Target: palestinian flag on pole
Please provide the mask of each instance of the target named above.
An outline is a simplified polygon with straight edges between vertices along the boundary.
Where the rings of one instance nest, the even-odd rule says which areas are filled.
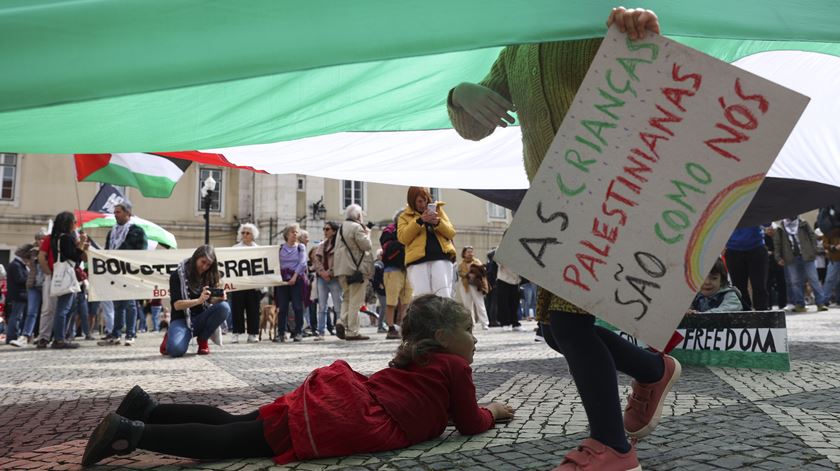
[[[218,166],[237,167],[219,154],[188,151],[187,152],[155,153],[76,154],[74,155],[78,181],[91,181],[138,188],[144,197],[169,198],[175,185],[193,161]]]
[[[130,153],[118,153],[114,154],[75,154],[75,161],[78,181],[91,181],[138,188],[144,197],[166,198],[170,196],[175,185],[190,165],[192,161],[168,157],[162,154]]]

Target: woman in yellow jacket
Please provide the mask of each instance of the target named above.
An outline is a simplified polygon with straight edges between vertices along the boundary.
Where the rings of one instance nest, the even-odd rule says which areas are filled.
[[[418,187],[410,187],[407,194],[407,206],[400,216],[397,228],[397,238],[405,247],[405,263],[407,271],[407,277],[413,289],[413,294],[415,298],[424,294],[434,294],[445,297],[451,297],[452,290],[453,268],[456,252],[452,241],[456,233],[443,208],[444,202],[433,202],[428,188]]]

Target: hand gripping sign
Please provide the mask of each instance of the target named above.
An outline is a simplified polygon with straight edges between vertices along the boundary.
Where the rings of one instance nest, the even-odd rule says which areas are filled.
[[[194,249],[165,250],[114,250],[108,251],[90,249],[89,254],[90,301],[169,298],[170,274],[177,269],[179,263],[192,256]],[[223,286],[228,291],[253,289],[284,284],[280,274],[279,246],[261,246],[255,247],[215,248],[215,252]]]
[[[521,275],[659,349],[666,344],[810,99],[755,75],[657,35],[633,42],[611,27],[496,255],[500,261]]]

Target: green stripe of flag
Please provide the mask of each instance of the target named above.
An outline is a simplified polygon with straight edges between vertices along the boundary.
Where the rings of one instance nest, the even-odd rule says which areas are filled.
[[[552,0],[430,0],[423,2],[396,2],[389,0],[282,2],[259,0],[237,4],[184,0],[174,12],[165,0],[119,0],[92,2],[29,1],[30,8],[0,8],[0,29],[17,40],[0,44],[4,65],[14,71],[0,87],[0,123],[0,141],[5,151],[40,153],[105,153],[218,148],[283,141],[343,131],[427,130],[450,127],[444,104],[447,91],[459,82],[480,80],[489,68],[503,44],[600,36],[612,1],[600,0],[571,3]],[[658,11],[666,34],[729,61],[748,53],[792,47],[840,56],[840,3],[833,0],[709,0],[705,2],[645,1],[645,7]],[[30,28],[60,20],[62,29]]]
[[[674,349],[669,354],[678,360],[684,365],[697,365],[704,366],[763,369],[783,371],[790,371],[790,358],[788,353],[774,353],[702,350],[690,350]]]
[[[110,164],[89,175],[84,181],[90,181],[108,183],[114,185],[122,185],[138,188],[143,196],[157,198],[168,198],[171,194],[175,186],[176,182],[168,178],[137,173],[133,172],[127,168],[119,165]]]

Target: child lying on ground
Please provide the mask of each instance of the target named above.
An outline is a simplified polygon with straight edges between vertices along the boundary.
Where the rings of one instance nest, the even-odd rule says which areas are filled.
[[[124,455],[139,449],[198,459],[217,459],[271,457],[279,464],[302,460],[383,451],[406,447],[437,437],[443,432],[450,417],[461,434],[477,434],[492,428],[495,422],[512,418],[514,409],[504,404],[494,402],[482,408],[477,404],[470,366],[477,341],[473,335],[470,312],[456,301],[432,295],[416,298],[410,306],[402,327],[402,342],[388,368],[367,377],[355,372],[343,359],[313,371],[300,387],[249,414],[233,415],[212,406],[192,404],[158,404],[137,385],[129,392],[115,412],[111,413],[96,427],[87,445],[81,464],[87,466],[114,455]]]
[[[718,258],[713,267],[701,286],[700,292],[695,297],[687,314],[693,314],[711,312],[726,312],[747,310],[743,304],[740,293],[737,288],[730,285],[727,271],[722,259]]]

